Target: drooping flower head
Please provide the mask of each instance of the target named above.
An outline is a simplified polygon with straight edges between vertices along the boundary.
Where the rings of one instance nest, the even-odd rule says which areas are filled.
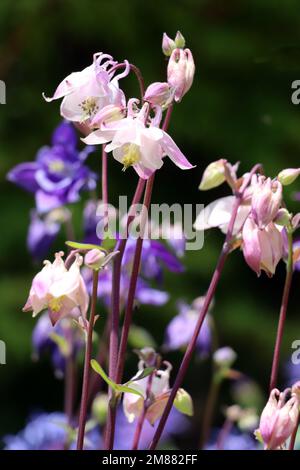
[[[95,189],[96,183],[96,176],[84,163],[88,155],[93,151],[93,147],[86,147],[81,153],[77,148],[77,138],[75,130],[71,123],[63,122],[55,130],[52,137],[52,145],[43,147],[38,151],[35,162],[22,163],[18,165],[9,172],[7,176],[8,180],[16,184],[26,190],[35,193],[37,212],[44,213],[66,204],[73,203],[78,201],[82,190],[91,190]]]
[[[28,299],[22,311],[32,311],[34,317],[43,310],[48,309],[50,319],[53,325],[59,320],[65,316],[70,315],[75,307],[79,307],[81,315],[85,316],[88,308],[89,298],[86,287],[80,272],[80,267],[82,263],[82,257],[77,255],[71,267],[67,269],[62,258],[63,252],[56,253],[54,262],[46,261],[43,269],[34,277]]]
[[[125,71],[115,76],[115,67],[117,64],[110,55],[101,53],[94,54],[93,63],[80,72],[73,72],[62,81],[51,98],[44,97],[48,101],[64,98],[61,104],[61,114],[65,119],[89,125],[94,116],[106,106],[113,105],[120,107],[125,107],[125,97],[123,92],[119,87],[118,80],[129,73],[129,64],[125,62],[126,66]]]
[[[252,182],[253,192],[251,206],[252,217],[259,229],[265,228],[268,224],[274,220],[282,203],[282,186],[280,182],[276,180],[272,182],[271,178],[266,178],[262,176],[255,177],[255,182]]]
[[[258,431],[265,445],[265,449],[274,450],[279,449],[283,447],[286,441],[291,435],[297,425],[299,413],[299,397],[293,392],[291,396],[291,389],[287,389],[282,393],[277,389],[272,389],[269,399],[261,415],[259,428]]]
[[[162,167],[163,163],[163,158],[167,155],[180,169],[189,169],[193,168],[186,158],[169,135],[164,131],[154,125],[147,127],[146,123],[149,107],[148,103],[145,103],[139,112],[134,111],[132,107],[128,106],[128,113],[126,118],[108,123],[102,126],[97,130],[88,135],[83,141],[88,144],[101,144],[110,142],[105,148],[106,152],[112,152],[115,159],[123,164],[124,170],[131,166],[135,169],[139,176],[144,179],[148,179],[154,172]]]

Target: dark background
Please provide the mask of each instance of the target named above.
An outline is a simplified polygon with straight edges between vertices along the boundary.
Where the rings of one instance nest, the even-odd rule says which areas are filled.
[[[23,427],[27,416],[36,408],[52,410],[62,408],[62,384],[54,380],[48,360],[38,364],[32,362],[30,336],[35,320],[20,311],[26,299],[32,276],[37,270],[27,253],[25,243],[30,211],[34,204],[32,196],[6,182],[5,175],[14,164],[33,159],[39,147],[49,142],[53,128],[60,121],[58,101],[47,105],[41,95],[43,91],[50,95],[60,81],[71,72],[89,65],[94,52],[103,51],[112,54],[118,61],[126,58],[141,68],[147,83],[165,80],[165,61],[161,52],[161,38],[164,30],[172,37],[180,29],[193,53],[197,69],[192,89],[175,109],[169,131],[197,169],[184,173],[167,161],[159,173],[154,190],[154,202],[206,203],[229,192],[225,186],[204,194],[197,190],[203,170],[208,163],[223,156],[232,162],[241,161],[241,171],[245,171],[258,162],[263,163],[267,174],[275,176],[281,168],[299,166],[300,140],[300,108],[291,103],[291,82],[300,78],[300,25],[299,2],[290,0],[280,1],[197,0],[151,2],[115,0],[104,1],[36,0],[0,0],[0,78],[7,84],[7,104],[0,107],[1,234],[0,263],[0,338],[7,343],[7,366],[0,366],[0,435],[15,432]],[[246,266],[241,253],[235,252],[231,257],[217,293],[214,311],[220,344],[232,346],[238,353],[237,367],[251,376],[265,389],[268,383],[277,320],[284,279],[284,263],[279,266],[275,279],[268,280],[264,274],[260,279]],[[175,313],[175,300],[181,297],[190,300],[205,293],[222,243],[222,235],[216,231],[206,234],[204,249],[198,252],[189,252],[185,260],[186,272],[182,275],[167,275],[166,285],[172,294],[172,301],[162,309],[143,308],[136,322],[148,328],[161,345],[165,325]],[[300,337],[298,298],[299,275],[295,274],[282,355],[288,358],[292,341]],[[120,165],[111,163],[109,189],[111,202],[117,202],[118,194],[133,193],[136,177],[132,172],[121,173]],[[198,390],[207,388],[205,366],[196,363],[186,382],[186,387],[197,396]],[[299,182],[286,190],[286,201],[292,210],[299,211],[299,204],[292,200],[292,192],[299,189]],[[121,82],[130,96],[136,96],[139,90],[133,77]],[[101,161],[94,155],[88,160],[98,172]],[[80,209],[75,210],[78,231]],[[64,235],[55,247],[62,246]],[[175,354],[172,358],[176,362],[181,356]]]

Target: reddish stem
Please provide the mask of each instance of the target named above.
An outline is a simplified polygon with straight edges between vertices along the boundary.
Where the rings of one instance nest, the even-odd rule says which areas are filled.
[[[88,395],[89,384],[90,370],[90,366],[92,350],[92,340],[94,324],[96,313],[97,296],[98,282],[98,271],[93,270],[93,286],[92,290],[91,311],[89,319],[85,353],[84,368],[82,390],[81,403],[79,419],[79,425],[77,443],[77,450],[81,450],[83,449],[87,409]]]
[[[212,300],[219,282],[227,257],[231,249],[231,244],[234,226],[239,207],[243,197],[244,192],[251,180],[253,174],[257,172],[261,165],[255,165],[251,171],[244,180],[240,189],[235,195],[236,198],[224,243],[214,272],[207,292],[203,306],[201,311],[191,340],[187,348],[170,395],[159,424],[149,448],[151,450],[155,450],[163,431],[175,399],[178,390],[181,386],[191,361],[196,344],[198,336]]]
[[[285,323],[290,292],[292,282],[293,270],[293,244],[292,235],[290,232],[288,235],[289,252],[286,272],[286,276],[283,294],[279,318],[276,338],[273,357],[271,376],[269,388],[270,391],[274,389],[276,386],[278,374],[280,358],[280,353]]]

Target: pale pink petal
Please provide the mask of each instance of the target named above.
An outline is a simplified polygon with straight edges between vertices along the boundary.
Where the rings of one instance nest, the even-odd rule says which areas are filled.
[[[161,141],[161,145],[163,150],[169,157],[179,168],[184,170],[194,168],[195,166],[190,163],[183,154],[170,136],[165,132],[163,132],[163,137]]]

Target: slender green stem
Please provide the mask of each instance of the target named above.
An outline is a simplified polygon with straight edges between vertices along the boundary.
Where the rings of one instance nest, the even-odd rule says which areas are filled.
[[[81,403],[79,419],[79,425],[77,443],[77,450],[83,450],[85,428],[87,411],[88,391],[89,387],[90,367],[91,358],[92,350],[92,343],[94,323],[96,315],[97,296],[98,284],[98,271],[93,270],[93,286],[92,291],[91,310],[89,319],[85,353],[84,368],[82,390]]]
[[[273,358],[271,374],[270,383],[269,387],[270,391],[276,387],[277,382],[280,359],[280,354],[285,323],[290,292],[292,282],[293,272],[293,240],[292,231],[288,229],[288,259],[286,269],[286,275],[280,311],[275,344]]]

